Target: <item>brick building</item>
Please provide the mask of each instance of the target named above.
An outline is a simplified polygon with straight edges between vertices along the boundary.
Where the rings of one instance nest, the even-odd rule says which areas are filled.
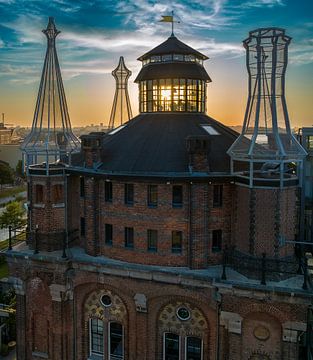
[[[206,360],[210,359],[257,360],[306,359],[307,313],[313,297],[303,265],[304,276],[296,272],[303,261],[295,257],[293,241],[297,232],[297,197],[299,182],[295,174],[278,175],[276,171],[249,180],[249,166],[242,162],[242,170],[234,172],[228,150],[239,136],[233,130],[206,115],[206,85],[211,80],[202,64],[208,58],[172,36],[139,59],[144,64],[135,81],[139,84],[140,114],[109,133],[93,133],[82,136],[81,153],[72,155],[70,163],[62,162],[33,165],[28,168],[29,234],[26,244],[7,252],[8,263],[17,294],[17,359],[58,359]]]

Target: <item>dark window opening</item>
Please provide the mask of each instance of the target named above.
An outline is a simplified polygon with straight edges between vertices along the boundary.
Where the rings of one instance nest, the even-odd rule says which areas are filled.
[[[125,247],[133,248],[134,246],[134,229],[131,227],[125,227]]]
[[[80,197],[84,197],[85,195],[85,181],[84,177],[80,177]]]
[[[125,184],[124,193],[124,200],[125,204],[129,205],[133,205],[134,201],[134,185],[132,184]]]
[[[194,337],[187,337],[186,340],[186,360],[201,360],[202,356],[202,341],[200,338]]]
[[[223,185],[213,185],[213,207],[221,207],[223,204]]]
[[[147,231],[148,247],[148,251],[152,251],[155,252],[157,251],[157,247],[158,231],[156,230],[152,230],[150,229],[148,230]]]
[[[105,243],[111,245],[113,241],[113,228],[112,224],[105,224]]]
[[[110,325],[110,336],[109,349],[110,359],[115,360],[121,360],[124,358],[123,339],[123,327],[120,323],[111,322]]]
[[[172,253],[181,253],[182,251],[182,232],[180,231],[172,231]]]
[[[63,189],[64,189],[62,184],[55,184],[57,185],[53,185],[52,190],[52,195],[53,203],[62,203],[64,202]]]
[[[212,233],[212,252],[220,252],[222,249],[222,230],[213,230]]]
[[[182,207],[183,203],[183,190],[182,186],[178,185],[174,185],[172,189],[172,206],[175,207]]]
[[[86,218],[82,217],[80,219],[80,232],[81,236],[85,236],[85,219]]]
[[[148,185],[148,200],[147,198],[148,206],[151,207],[157,207],[158,201],[158,189],[157,185]]]
[[[112,202],[113,196],[113,186],[111,181],[106,181],[105,184],[105,202]]]
[[[180,358],[180,342],[179,335],[178,335],[171,333],[165,333],[164,336],[164,360],[179,360]]]
[[[43,190],[43,185],[36,185],[35,188],[35,202],[38,203],[43,203],[44,198],[43,193],[44,195]]]

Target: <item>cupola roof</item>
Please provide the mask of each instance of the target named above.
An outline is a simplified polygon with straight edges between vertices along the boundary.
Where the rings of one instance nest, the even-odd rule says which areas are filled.
[[[187,45],[179,40],[174,36],[170,36],[168,39],[153,49],[138,58],[139,61],[142,61],[152,56],[156,55],[175,54],[194,55],[199,58],[203,60],[207,60],[209,58],[208,57]]]

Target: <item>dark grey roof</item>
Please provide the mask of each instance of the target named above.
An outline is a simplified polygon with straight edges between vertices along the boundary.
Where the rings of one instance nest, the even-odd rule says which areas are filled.
[[[98,171],[111,172],[124,172],[144,175],[148,173],[189,173],[188,153],[186,147],[186,137],[193,135],[208,135],[201,125],[211,125],[219,135],[209,135],[211,141],[210,148],[208,152],[210,172],[230,172],[230,159],[226,152],[239,134],[215,120],[203,114],[177,113],[146,113],[139,115],[128,122],[124,127],[117,131],[112,135],[105,135],[103,138],[102,164]]]
[[[144,66],[140,71],[135,80],[137,82],[144,80],[153,79],[176,78],[201,79],[207,82],[212,82],[204,67],[196,63],[186,62],[165,62],[163,63],[154,63]]]
[[[153,55],[174,54],[193,54],[199,58],[204,60],[208,59],[208,57],[187,45],[179,40],[174,36],[171,36],[165,41],[153,49],[138,58],[138,60],[142,61],[152,56]]]

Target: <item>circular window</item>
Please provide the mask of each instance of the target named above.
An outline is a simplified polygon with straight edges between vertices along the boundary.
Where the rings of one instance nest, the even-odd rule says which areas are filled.
[[[108,307],[112,305],[112,301],[109,295],[103,295],[100,300],[102,305],[106,307]]]
[[[181,307],[177,309],[176,314],[179,319],[185,321],[189,319],[190,317],[190,311],[185,307]]]

